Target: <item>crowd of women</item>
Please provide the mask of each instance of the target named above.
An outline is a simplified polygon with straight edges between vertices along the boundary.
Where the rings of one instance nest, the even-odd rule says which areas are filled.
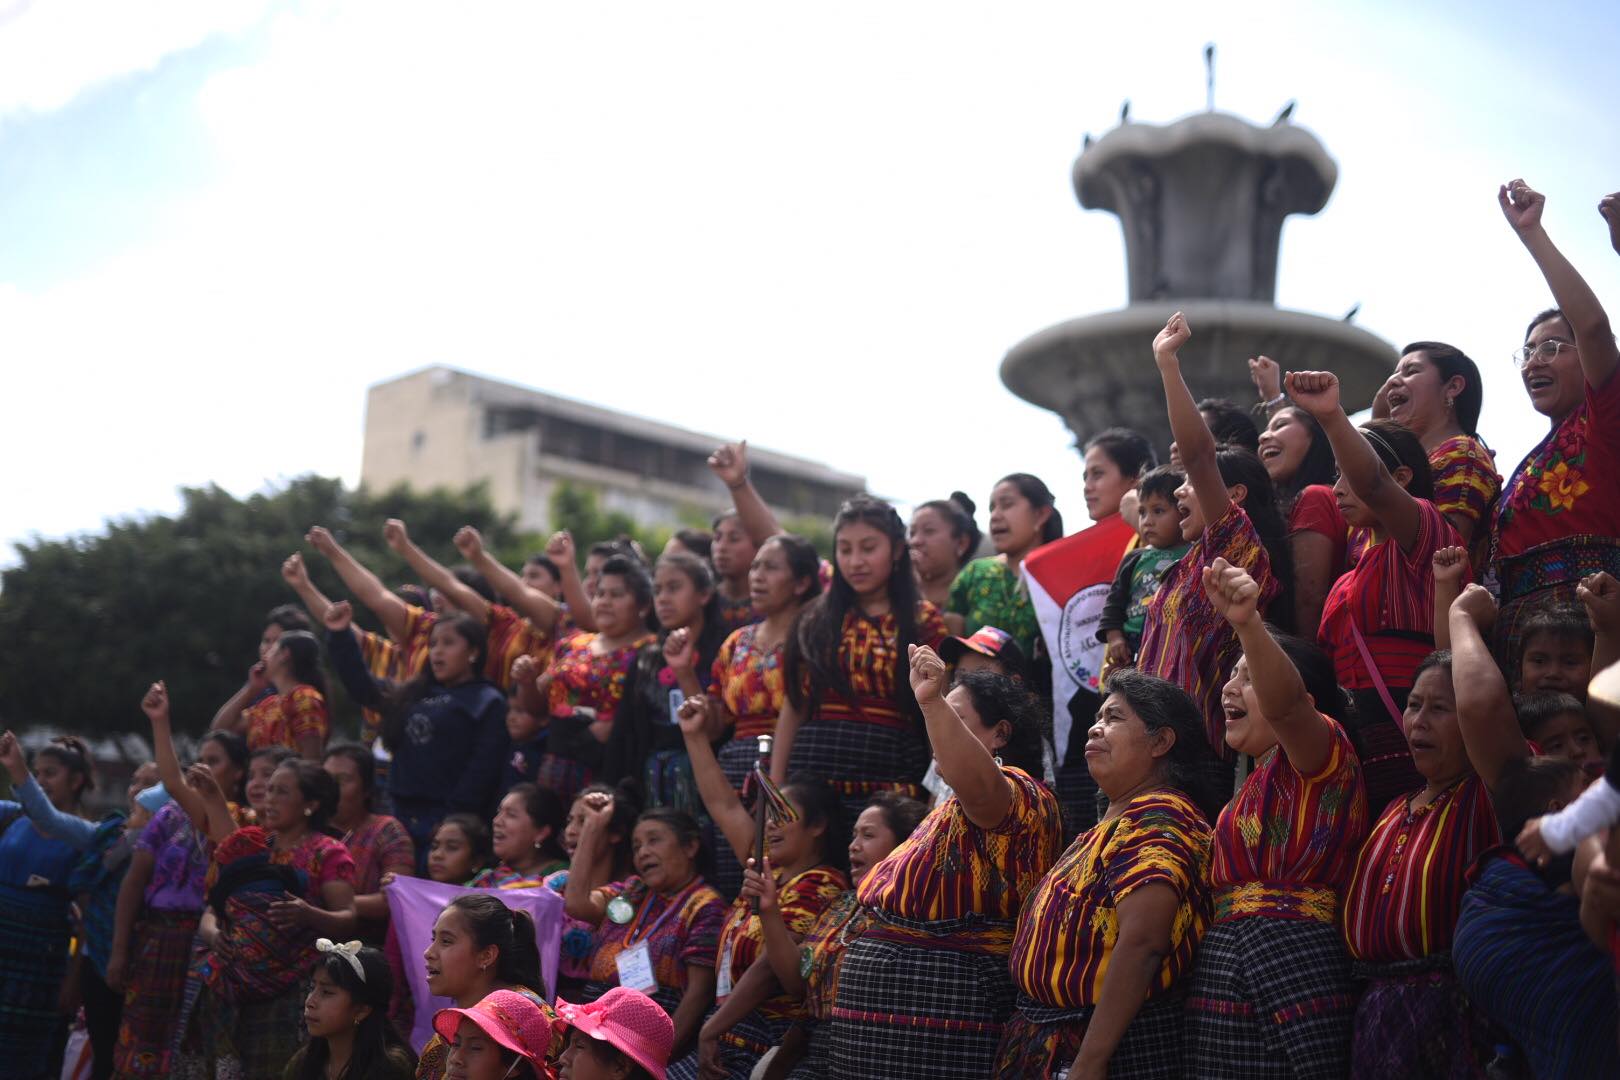
[[[1587,1077],[1620,1075],[1615,974],[1620,938],[1620,761],[1620,580],[1620,355],[1604,308],[1541,227],[1542,196],[1515,180],[1498,199],[1558,305],[1535,316],[1512,357],[1548,434],[1504,480],[1479,430],[1481,373],[1461,350],[1431,339],[1405,347],[1362,426],[1351,423],[1335,375],[1249,359],[1257,404],[1195,399],[1177,357],[1195,329],[1178,313],[1151,344],[1175,440],[1167,466],[1138,434],[1115,428],[1085,445],[1084,501],[1094,529],[1124,520],[1117,576],[1097,635],[1107,657],[1101,686],[1067,704],[1084,737],[1055,757],[1050,662],[1022,574],[1026,557],[1065,532],[1047,485],[1013,472],[989,492],[988,549],[964,494],[920,504],[908,524],[884,501],[856,495],[836,515],[830,562],[780,527],[750,481],[745,443],[720,447],[709,462],[735,502],[710,531],[680,530],[654,561],[625,540],[576,551],[564,533],[516,572],[493,558],[471,527],[452,538],[465,566],[441,566],[394,520],[384,534],[421,582],[391,589],[318,525],[304,539],[334,567],[352,600],[323,596],[294,553],[280,570],[301,603],[270,613],[253,670],[182,765],[161,680],[141,700],[156,752],[128,789],[128,811],[91,822],[81,811],[94,779],[84,744],[64,736],[26,758],[10,733],[0,738],[16,801],[0,804],[0,1049],[8,1076],[56,1075],[68,1011],[81,1008],[96,1077],[879,1077]],[[390,884],[413,875],[467,888],[436,917],[425,953],[406,956],[390,913]],[[533,919],[501,900],[517,889],[552,890],[565,911],[555,985],[545,983]],[[365,711],[360,742],[331,742],[326,670]],[[444,1000],[426,1045],[408,1046],[414,974]],[[1600,205],[1620,254],[1620,195]]]

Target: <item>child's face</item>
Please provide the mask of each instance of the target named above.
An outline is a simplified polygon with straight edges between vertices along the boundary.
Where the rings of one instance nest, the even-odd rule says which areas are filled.
[[[328,1037],[344,1031],[351,1031],[370,1011],[367,1006],[356,1004],[349,992],[332,980],[322,964],[315,969],[312,988],[305,1001],[303,1018],[310,1037]]]
[[[460,884],[470,878],[473,872],[473,848],[463,830],[455,825],[442,825],[436,831],[432,839],[428,861],[429,876],[432,880],[444,883]]]
[[[1182,544],[1181,520],[1175,502],[1165,496],[1155,494],[1141,500],[1139,506],[1140,533],[1145,544],[1158,549],[1166,549]]]
[[[1569,760],[1580,765],[1588,777],[1595,778],[1604,772],[1605,763],[1589,720],[1585,713],[1571,711],[1557,714],[1540,725],[1530,736],[1545,756]]]
[[[509,697],[506,718],[506,727],[510,740],[515,744],[526,743],[535,738],[541,730],[541,724],[538,718],[523,708],[515,693]]]
[[[1522,646],[1520,690],[1525,693],[1546,690],[1562,691],[1585,701],[1590,676],[1591,654],[1584,641],[1578,638],[1539,632],[1524,640]]]

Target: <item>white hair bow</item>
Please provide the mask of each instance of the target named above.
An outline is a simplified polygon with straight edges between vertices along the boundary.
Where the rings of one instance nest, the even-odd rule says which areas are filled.
[[[327,938],[318,938],[315,944],[319,952],[329,954],[336,954],[346,960],[362,983],[366,981],[364,969],[358,955],[363,946],[361,941],[353,940],[341,944],[337,944]]]

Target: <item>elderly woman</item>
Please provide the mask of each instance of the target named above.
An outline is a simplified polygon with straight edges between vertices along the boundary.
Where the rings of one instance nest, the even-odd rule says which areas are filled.
[[[1056,797],[1031,776],[1042,768],[1039,708],[1027,691],[1009,677],[982,671],[963,674],[947,696],[945,665],[930,648],[912,645],[910,683],[922,710],[940,774],[953,791],[905,841],[862,878],[857,894],[872,916],[864,935],[847,946],[839,974],[829,1048],[829,1076],[975,1080],[991,1074],[997,1046],[1016,999],[1006,963],[1019,910],[1060,854],[1061,827]]]
[[[1219,812],[1219,795],[1206,791],[1208,749],[1201,710],[1183,690],[1163,680],[1126,669],[1110,676],[1107,696],[1085,740],[1085,760],[1109,804],[1101,821],[1075,841],[1023,905],[1010,958],[1010,969],[1019,993],[1018,1010],[1006,1026],[995,1071],[998,1076],[1049,1076],[1067,1066],[1071,1077],[1161,1077],[1181,1073],[1182,983],[1211,914],[1209,886],[1213,818]]]

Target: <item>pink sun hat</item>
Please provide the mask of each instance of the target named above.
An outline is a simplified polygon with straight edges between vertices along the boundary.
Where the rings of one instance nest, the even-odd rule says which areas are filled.
[[[496,990],[486,996],[470,1009],[450,1008],[440,1010],[434,1015],[433,1025],[436,1032],[448,1042],[454,1039],[462,1019],[471,1021],[487,1036],[504,1048],[531,1062],[541,1077],[555,1076],[546,1062],[553,1034],[551,1021],[536,1002],[522,994],[508,990]]]
[[[672,1020],[662,1007],[645,994],[625,987],[614,987],[593,1003],[576,1005],[559,999],[555,1006],[559,1019],[591,1038],[606,1042],[623,1052],[658,1080],[665,1080],[668,1061],[674,1042],[674,1030]]]

